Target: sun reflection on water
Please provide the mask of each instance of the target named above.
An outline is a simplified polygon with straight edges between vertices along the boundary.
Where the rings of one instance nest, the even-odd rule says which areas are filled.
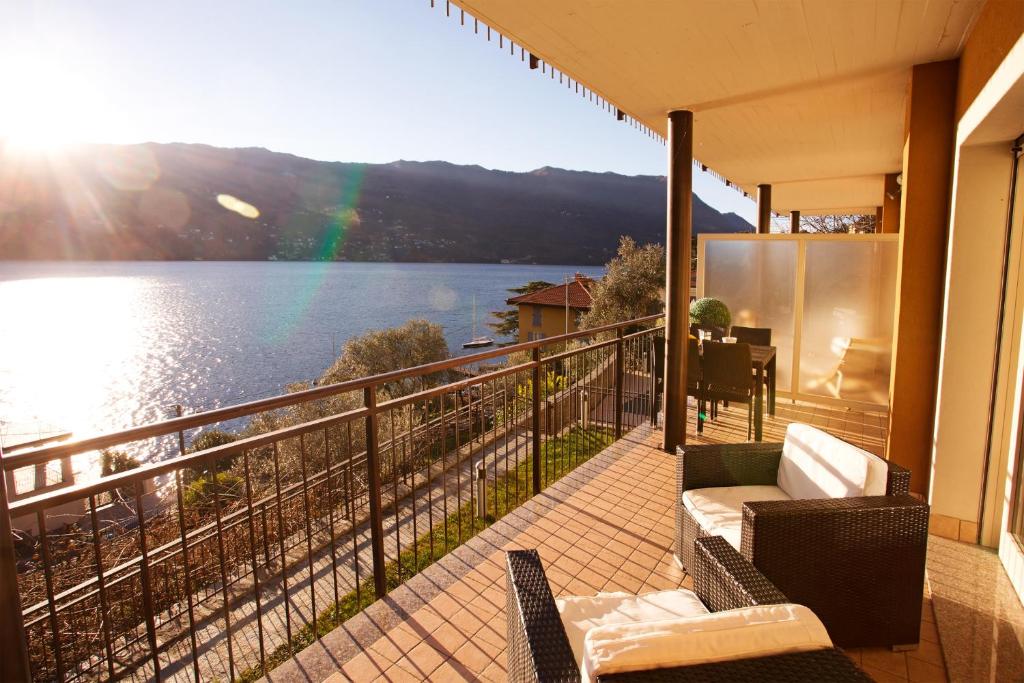
[[[132,424],[140,407],[136,387],[144,381],[152,303],[147,295],[148,283],[144,277],[58,277],[27,279],[0,282],[0,314],[5,332],[0,335],[0,355],[7,361],[0,365],[0,417],[3,421],[1,435],[8,444],[31,439],[41,432],[70,431],[78,437]],[[94,457],[72,463],[77,472],[91,470]]]

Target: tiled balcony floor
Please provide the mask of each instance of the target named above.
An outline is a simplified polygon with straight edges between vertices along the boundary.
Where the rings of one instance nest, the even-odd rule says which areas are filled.
[[[641,592],[692,585],[690,578],[677,568],[672,558],[674,458],[659,449],[659,432],[642,426],[427,570],[272,673],[272,680],[344,681],[505,680],[505,598],[504,549],[538,548],[555,595],[586,594],[615,590]],[[899,654],[882,648],[851,651],[850,656],[878,681],[920,681],[947,680],[930,600],[927,595],[922,617],[922,641],[918,650]],[[765,440],[780,440],[789,421],[810,422],[878,453],[884,441],[884,415],[790,405],[780,402],[777,417],[765,420]],[[734,442],[746,439],[745,407],[722,410],[719,420],[706,426],[703,436],[689,435],[692,442]]]

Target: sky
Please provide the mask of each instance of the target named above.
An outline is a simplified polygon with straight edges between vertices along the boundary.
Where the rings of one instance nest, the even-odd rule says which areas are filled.
[[[0,2],[0,139],[54,149],[71,142],[198,142],[224,147],[261,147],[320,160],[380,163],[398,160],[440,160],[522,172],[545,166],[629,174],[665,174],[667,148],[526,65],[473,31],[471,21],[460,27],[457,10],[446,18],[443,0],[431,9],[429,0],[305,0],[301,2],[234,1],[4,0]],[[754,223],[755,203],[707,174],[694,171],[695,193],[720,211],[733,211]]]

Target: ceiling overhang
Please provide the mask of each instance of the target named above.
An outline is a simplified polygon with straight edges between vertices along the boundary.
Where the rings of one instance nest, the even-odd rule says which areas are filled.
[[[901,170],[907,88],[913,65],[957,57],[983,0],[648,0],[639,3],[616,0],[456,0],[454,4],[541,60],[592,91],[656,135],[666,136],[668,112],[681,109],[694,111],[694,155],[702,164],[753,196],[758,183],[772,184],[773,209],[778,212],[871,212],[882,203],[884,175]]]

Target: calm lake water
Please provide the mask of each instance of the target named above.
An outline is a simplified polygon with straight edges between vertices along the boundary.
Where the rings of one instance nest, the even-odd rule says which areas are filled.
[[[452,353],[462,353],[461,344],[472,336],[472,299],[476,294],[479,332],[484,334],[489,311],[503,308],[508,289],[538,278],[558,282],[578,271],[599,276],[601,267],[450,264],[202,262],[62,263],[6,263],[0,263],[0,436],[8,444],[64,429],[82,435],[113,430],[168,417],[171,405],[181,403],[194,412],[281,393],[287,383],[317,378],[331,363],[347,339],[368,330],[398,325],[412,318],[424,318],[442,324]]]

